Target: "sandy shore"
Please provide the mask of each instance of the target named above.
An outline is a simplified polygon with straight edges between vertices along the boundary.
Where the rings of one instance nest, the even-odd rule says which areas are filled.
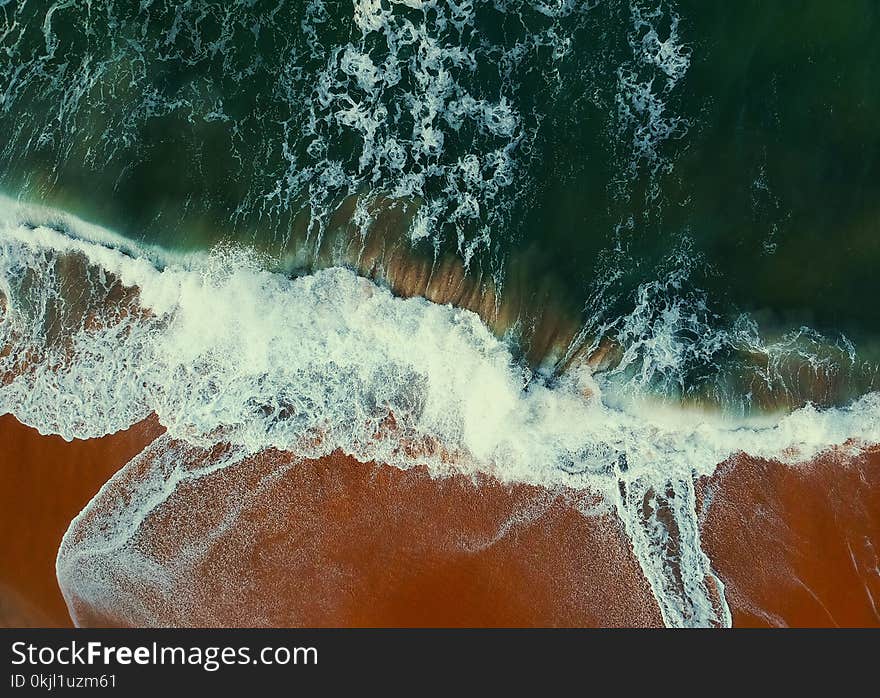
[[[856,457],[831,454],[809,464],[794,466],[740,457],[722,464],[707,484],[710,504],[704,513],[703,547],[724,584],[735,626],[880,626],[880,448],[875,448]]]
[[[55,577],[55,560],[61,539],[71,520],[111,476],[160,432],[156,423],[149,422],[133,427],[125,432],[103,438],[68,443],[59,437],[45,437],[7,415],[0,417],[0,624],[18,626],[69,626],[71,622]]]
[[[82,624],[298,625],[321,626],[504,626],[659,625],[657,606],[614,518],[606,514],[584,517],[578,511],[595,503],[589,495],[453,477],[436,482],[422,468],[405,472],[340,456],[294,464],[289,454],[268,452],[181,488],[141,528],[148,554],[168,567],[167,583],[180,590],[171,604],[166,590],[118,577],[116,593],[101,607],[71,593],[76,615]],[[793,467],[739,457],[723,464],[712,478],[701,483],[704,547],[725,585],[735,625],[879,625],[880,448],[856,458],[827,457],[810,465]],[[71,623],[55,578],[54,562],[61,537],[71,521],[110,476],[155,438],[160,429],[150,421],[108,438],[70,443],[36,433],[8,416],[0,419],[0,623],[16,625],[65,625]],[[139,469],[121,471],[95,505],[109,506],[137,486]],[[80,571],[88,578],[90,563],[103,573],[107,562],[85,561]]]

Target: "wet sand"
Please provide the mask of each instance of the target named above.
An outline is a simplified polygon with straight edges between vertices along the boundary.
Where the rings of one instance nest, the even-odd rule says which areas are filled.
[[[61,557],[76,560],[64,582],[80,624],[383,626],[530,626],[659,625],[657,606],[615,520],[608,515],[584,516],[577,509],[596,503],[592,496],[571,492],[549,493],[536,487],[506,487],[486,477],[477,483],[461,476],[433,481],[423,468],[404,471],[333,456],[316,461],[292,462],[289,454],[267,452],[215,474],[179,485],[170,498],[144,521],[135,544],[91,557],[89,535],[101,513],[122,501],[126,507],[152,464],[144,461],[118,475],[93,508],[73,528]],[[94,579],[110,580],[95,596]],[[158,563],[163,572],[160,581],[152,573]]]
[[[735,626],[790,626],[795,627],[880,626],[880,447],[855,457],[831,454],[811,463],[793,466],[742,457],[735,458],[722,465],[704,486],[710,498],[703,526],[703,547],[724,584]]]
[[[266,452],[214,475],[188,482],[144,522],[137,549],[170,569],[170,586],[146,586],[123,576],[102,607],[77,597],[75,582],[70,597],[81,625],[141,624],[363,626],[504,626],[659,625],[658,610],[615,519],[607,514],[582,515],[596,502],[587,494],[499,484],[488,477],[476,482],[462,476],[433,481],[422,468],[405,472],[340,456],[295,463],[289,454]],[[721,466],[714,476],[703,483],[703,546],[724,583],[735,625],[879,625],[880,448],[857,457],[829,456],[809,465],[789,466],[737,456]],[[43,437],[7,416],[0,420],[0,622],[9,625],[68,625],[70,620],[56,582],[54,563],[60,539],[69,523],[107,479],[159,433],[152,421],[104,439],[67,443],[57,437]],[[94,504],[109,508],[133,490],[154,456],[148,449],[141,465],[121,471]],[[106,574],[105,561],[87,559],[77,567],[88,578],[91,564]],[[109,560],[125,571],[124,556],[112,555]],[[78,525],[88,528],[88,515]]]
[[[0,417],[0,625],[21,627],[34,626],[70,626],[71,621],[55,577],[55,560],[61,539],[71,520],[87,503],[112,474],[127,462],[159,433],[154,421],[138,425],[124,432],[100,439],[66,442],[57,436],[43,437],[35,430],[22,425],[9,415]]]

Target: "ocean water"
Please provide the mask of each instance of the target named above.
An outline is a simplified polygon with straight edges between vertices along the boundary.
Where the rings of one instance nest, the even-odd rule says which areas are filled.
[[[112,591],[113,566],[162,578],[138,537],[139,527],[180,487],[272,448],[315,459],[336,452],[405,469],[426,464],[434,476],[486,473],[504,482],[589,490],[618,518],[668,625],[730,625],[723,587],[701,547],[695,481],[738,452],[796,465],[834,448],[846,454],[880,442],[879,169],[876,4],[805,2],[796,13],[767,3],[538,0],[423,0],[112,2],[0,2],[0,411],[67,439],[113,434],[155,413],[168,434],[142,457],[143,481],[110,511],[83,513],[101,523],[62,546],[58,571],[64,592],[98,600]]]

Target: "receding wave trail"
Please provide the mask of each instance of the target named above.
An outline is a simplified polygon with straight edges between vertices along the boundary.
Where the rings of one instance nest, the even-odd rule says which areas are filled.
[[[485,473],[503,482],[592,490],[618,515],[668,626],[731,624],[722,586],[701,548],[694,481],[737,452],[793,463],[807,461],[829,448],[857,449],[880,441],[880,393],[867,393],[846,407],[819,410],[809,405],[784,416],[745,421],[636,400],[606,400],[607,384],[584,362],[550,381],[522,366],[474,313],[417,298],[403,299],[341,267],[293,279],[264,270],[263,261],[245,250],[224,246],[205,254],[178,255],[140,247],[65,214],[3,200],[0,212],[0,410],[42,431],[70,439],[105,435],[156,414],[178,454],[145,471],[149,475],[75,552],[78,565],[108,549],[138,548],[138,525],[182,484],[272,448],[315,459],[340,451],[362,462],[374,461],[405,469],[424,463],[433,475]],[[208,465],[189,467],[186,452],[217,452]],[[87,583],[69,570],[58,560],[61,586]],[[162,570],[147,565],[144,572],[161,579]],[[184,527],[188,512],[180,511],[174,520]],[[110,589],[84,590],[91,597]],[[61,552],[71,554],[71,540]]]

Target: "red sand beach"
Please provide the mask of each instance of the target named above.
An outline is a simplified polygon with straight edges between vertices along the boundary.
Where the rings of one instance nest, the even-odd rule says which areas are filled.
[[[154,422],[146,422],[121,433],[100,439],[68,442],[57,436],[42,436],[35,430],[21,425],[10,415],[0,416],[0,624],[7,626],[69,626],[71,621],[55,578],[55,559],[61,539],[70,522],[111,475],[154,438],[160,429]]]
[[[583,516],[576,508],[592,504],[588,496],[456,477],[432,481],[422,468],[404,472],[389,467],[361,464],[343,456],[294,464],[286,454],[267,453],[178,489],[166,507],[147,519],[143,529],[153,552],[177,561],[187,544],[213,531],[212,545],[188,567],[174,567],[175,580],[185,587],[190,601],[171,608],[156,604],[149,619],[136,618],[125,598],[144,593],[136,587],[121,589],[116,604],[100,609],[75,601],[77,614],[83,624],[109,625],[136,622],[206,625],[481,626],[659,625],[659,612],[622,533],[611,515]],[[724,464],[701,489],[708,496],[703,525],[704,546],[725,586],[735,625],[878,625],[880,514],[880,449],[855,458],[830,457],[806,466],[788,466],[738,457]],[[43,437],[8,416],[0,419],[0,537],[0,622],[7,625],[65,625],[71,623],[55,578],[54,562],[61,537],[71,521],[107,479],[160,432],[152,421],[107,438],[67,443],[56,437]],[[231,528],[217,527],[232,500],[240,508]],[[275,474],[254,496],[240,496],[269,472]],[[132,485],[121,476],[105,497]],[[184,528],[173,517],[182,510],[189,513]]]

